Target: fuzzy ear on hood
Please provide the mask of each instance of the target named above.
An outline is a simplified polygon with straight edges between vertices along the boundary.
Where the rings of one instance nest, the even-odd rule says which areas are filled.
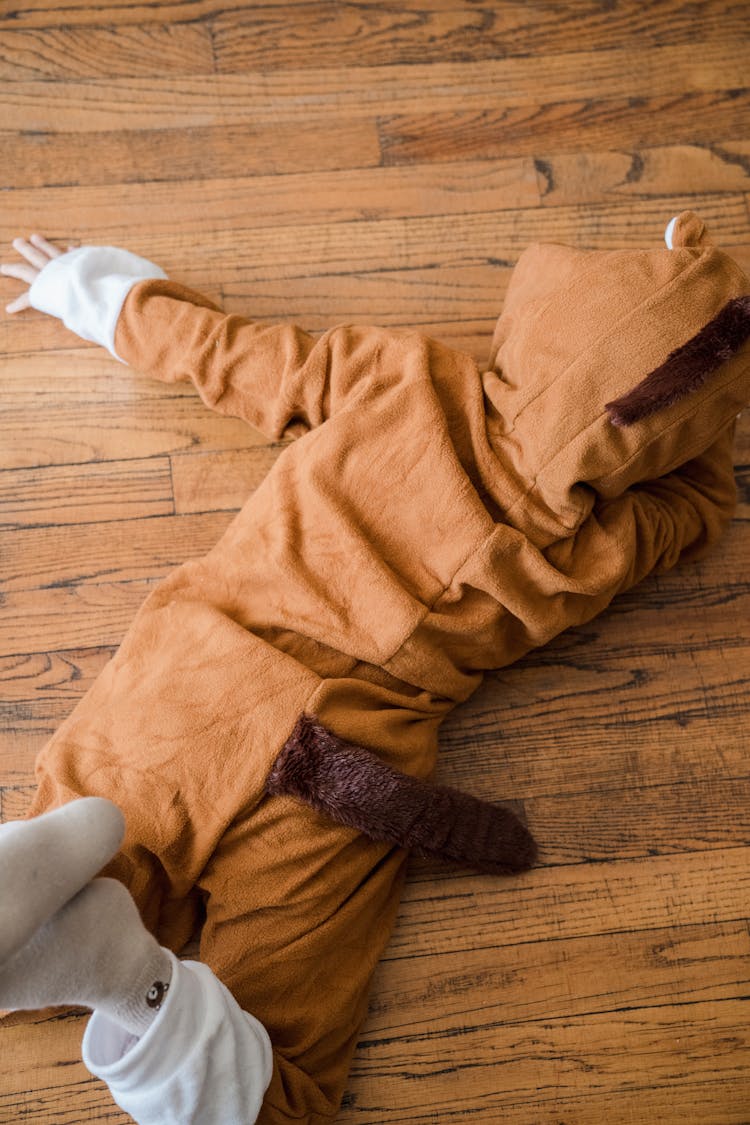
[[[589,252],[539,244],[530,247],[519,259],[494,336],[490,370],[484,376],[485,391],[493,407],[493,441],[525,487],[526,508],[538,508],[570,529],[588,512],[596,496],[615,497],[637,482],[659,478],[701,454],[750,400],[750,284],[736,262],[713,246],[700,219],[687,211],[670,222],[666,250]]]

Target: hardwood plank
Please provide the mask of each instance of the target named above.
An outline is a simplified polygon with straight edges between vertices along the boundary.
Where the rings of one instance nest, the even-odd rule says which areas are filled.
[[[686,6],[682,0],[668,0],[646,7],[637,0],[619,0],[616,8],[602,7],[598,0],[571,0],[563,6],[530,6],[522,0],[509,0],[500,6],[480,7],[481,24],[467,20],[466,8],[455,0],[399,0],[400,21],[390,26],[390,56],[409,59],[415,54],[438,61],[461,46],[462,56],[475,61],[507,54],[548,53],[576,48],[583,42],[597,50],[623,46],[704,41],[710,38],[727,39],[747,36],[745,5],[737,0],[703,0]],[[342,52],[350,41],[355,57],[368,50],[386,50],[384,33],[387,15],[368,3],[352,4],[345,14],[333,0],[296,0],[289,4],[280,1],[264,4],[256,28],[276,29],[275,48],[274,67],[282,65],[285,58],[308,59],[299,39],[315,42],[314,58],[332,40]],[[92,7],[83,0],[65,0],[65,22],[75,27],[111,23],[124,26],[140,23],[191,20],[210,21],[211,26],[241,29],[247,21],[247,0],[167,0],[155,6],[142,0],[111,2]],[[22,7],[0,12],[0,27],[44,27],[59,22],[59,10],[55,0],[25,0]],[[343,36],[338,25],[346,15],[351,37]],[[368,47],[367,36],[377,39],[375,47]],[[286,49],[278,43],[285,38]]]
[[[412,877],[406,888],[398,927],[387,953],[390,958],[428,958],[447,949],[457,953],[472,949],[492,948],[497,950],[514,944],[696,924],[734,922],[745,918],[749,880],[747,847],[741,846],[692,853],[625,860],[604,864],[577,864],[539,869],[503,880],[481,875],[445,874],[441,879]]]
[[[174,455],[171,459],[176,513],[181,514],[239,509],[262,481],[288,443],[281,443],[244,450],[224,451],[215,453]]]
[[[18,382],[19,364],[28,364],[26,371],[37,382],[37,363],[42,363],[40,352],[56,352],[56,358],[45,367],[38,368],[59,385],[61,364],[70,358],[72,365],[66,368],[65,385],[76,379],[79,370],[88,376],[100,371],[105,376],[104,383],[108,381],[125,386],[132,382],[133,372],[115,361],[100,346],[77,337],[57,319],[32,309],[10,316],[0,314],[0,361],[4,378]],[[4,303],[16,297],[23,288],[19,282],[3,276],[0,280],[0,301]],[[202,292],[217,304],[222,302],[222,288],[205,274],[200,280]],[[0,244],[0,258],[4,261],[19,260],[6,241]],[[26,221],[16,229],[26,236],[42,225]],[[194,394],[194,390],[182,384],[170,384],[170,394],[183,393]],[[139,393],[148,393],[148,388],[142,383]],[[154,384],[163,396],[165,388],[160,384]],[[138,252],[131,239],[129,249]],[[65,238],[59,238],[60,246],[65,245]]]
[[[0,723],[0,788],[11,789],[15,795],[8,794],[0,808],[0,820],[4,810],[17,808],[20,816],[19,802],[29,799],[34,787],[34,762],[37,754],[78,702],[115,651],[113,646],[6,658],[0,658],[0,707],[3,713]]]
[[[174,510],[169,460],[164,457],[82,465],[41,467],[24,470],[6,470],[0,473],[0,529],[71,524],[83,525],[114,519],[124,520],[171,514]]]
[[[74,130],[74,113],[60,119],[54,129],[45,119],[31,116],[27,127],[18,133],[0,132],[0,148],[4,183],[9,189],[72,186],[88,189],[93,185],[226,178],[376,166],[380,163],[381,151],[375,120],[350,120],[340,115],[328,121],[287,122],[259,121],[255,115],[223,125],[219,108],[215,110],[216,123],[183,127],[178,124],[140,130],[103,119],[97,129],[85,131]],[[193,200],[195,215],[200,215],[200,199]],[[161,95],[169,100],[173,96],[165,89]],[[83,210],[76,225],[86,220]]]
[[[22,285],[0,275],[0,358],[4,373],[13,372],[17,357],[32,353],[37,359],[40,352],[47,350],[68,353],[73,350],[92,353],[101,351],[96,345],[77,340],[60,321],[34,310],[25,310],[21,313],[10,316],[4,313],[5,304],[17,296],[22,289]],[[8,242],[0,243],[0,260],[6,262],[16,260],[16,256],[8,247]],[[34,225],[28,222],[24,224],[24,233],[31,233]],[[10,364],[3,362],[9,356],[14,358]]]
[[[0,824],[13,820],[24,818],[30,807],[37,787],[33,783],[28,785],[10,786],[0,788]]]
[[[135,396],[132,403],[81,403],[45,400],[48,411],[43,428],[27,410],[11,408],[0,415],[0,445],[3,449],[3,463],[7,469],[148,457],[189,448],[219,449],[226,448],[243,448],[248,445],[264,443],[266,439],[242,421],[223,417],[208,411],[196,395],[190,398],[179,394],[139,399]]]
[[[337,222],[437,214],[450,215],[534,206],[540,202],[537,173],[531,158],[513,158],[492,163],[481,161],[398,168],[357,168],[331,171],[310,169],[299,173],[137,183],[41,188],[34,191],[35,221],[41,229],[62,233],[63,242],[86,240],[117,245],[129,245],[136,230],[142,239],[154,228],[178,241],[193,233],[196,221],[201,220],[201,240],[210,246],[213,231],[300,223],[299,200],[305,195],[304,220]],[[4,192],[0,231],[0,245],[6,244],[29,223],[28,190],[15,189]],[[86,229],[77,229],[83,216]]]
[[[190,21],[209,19],[230,8],[246,6],[246,0],[161,0],[157,6],[146,0],[114,0],[93,6],[86,0],[65,0],[65,21],[70,26],[94,26],[108,24],[127,26],[134,23],[139,24]],[[15,28],[56,26],[60,20],[60,10],[57,0],[23,0],[22,6],[15,4],[13,9],[0,8],[0,28],[6,23]],[[299,5],[304,4],[305,0],[294,0]],[[319,0],[309,0],[312,5]]]
[[[564,1011],[566,983],[572,992],[579,984],[590,996],[594,1006],[601,1002],[595,988],[619,989],[615,998],[622,1003],[645,996],[653,1006],[668,994],[668,977],[685,961],[695,990],[688,989],[684,995],[715,999],[731,992],[733,969],[738,981],[746,968],[747,931],[739,927],[698,927],[654,932],[644,936],[630,935],[621,947],[614,940],[553,943],[537,966],[532,946],[517,947],[504,953],[502,963],[484,961],[484,998],[491,998],[489,1005],[466,1011],[465,1000],[477,1002],[466,973],[476,969],[476,956],[465,966],[444,957],[436,960],[433,988],[423,966],[416,962],[417,980],[411,980],[404,974],[405,999],[426,1005],[423,1018],[412,1025],[408,1043],[395,1032],[410,1033],[391,988],[398,987],[394,963],[384,963],[379,971],[376,993],[384,996],[384,1007],[375,1005],[363,1032],[363,1050],[371,1055],[373,1039],[388,1039],[394,1050],[399,1041],[410,1052],[415,1038],[417,1051],[424,1052],[424,1036],[436,1026],[437,1048],[445,1061],[443,1046],[450,1027],[457,1044],[478,1021],[494,1033],[499,1021],[505,1022],[504,1002],[508,1007],[508,1024],[512,1026],[517,996],[520,1003],[524,988],[531,991],[532,1003],[546,1023],[543,973],[548,969],[561,994],[560,1008]],[[71,1015],[55,1022],[54,1030],[45,1035],[45,1025],[53,1017],[12,1017],[1,1026],[12,1059],[16,1042],[25,1042],[17,1066],[2,1073],[0,1111],[23,1104],[23,1095],[29,1080],[29,1058],[51,1057],[68,1059],[64,1073],[66,1080],[78,1074],[77,1047],[85,1017]],[[342,1120],[370,1120],[365,1115],[382,1090],[381,1078],[358,1073]],[[57,1094],[35,1073],[32,1086],[43,1091],[45,1097],[60,1098],[58,1113],[64,1110],[63,1091]],[[652,994],[636,978],[643,957]],[[542,1118],[516,1118],[514,1106],[504,1121],[527,1120],[531,1123]],[[456,1091],[435,1105],[452,1106]],[[556,995],[550,996],[551,1015],[559,1010]],[[587,1111],[583,1098],[572,1103],[576,1110]],[[680,1105],[683,1084],[671,1090]],[[399,1097],[390,1107],[403,1106],[405,1122],[407,1104]],[[422,1078],[419,1089],[432,1085],[432,1079]],[[612,980],[611,963],[619,965],[618,975]],[[696,1104],[703,1105],[707,1095],[701,1084],[702,1098]],[[626,1098],[642,1091],[622,1090]],[[588,1116],[571,1120],[595,1121]],[[55,1122],[67,1120],[63,1115],[54,1118]],[[373,1120],[394,1121],[393,1116]],[[596,1105],[601,1107],[601,1098],[596,1096]],[[585,969],[590,957],[590,974]],[[13,1019],[25,1021],[14,1026]],[[63,1079],[56,1076],[55,1087]],[[729,1118],[714,1118],[725,1123]],[[468,997],[461,992],[468,987]],[[546,1112],[543,1105],[536,1112]]]
[[[486,267],[469,267],[445,273],[438,268],[414,271],[414,277],[402,276],[394,286],[405,293],[405,308],[395,308],[388,296],[387,274],[322,276],[317,284],[296,285],[296,280],[279,279],[236,286],[239,295],[220,302],[226,311],[269,322],[296,322],[314,336],[337,324],[348,323],[413,328],[473,357],[483,370],[486,364],[495,321],[501,309],[510,269],[490,264]],[[78,350],[68,346],[74,339],[62,324],[40,316],[24,316],[12,324],[0,319],[0,352],[4,338],[10,355],[17,356],[33,348],[37,356],[48,355],[51,366],[68,375],[68,361],[57,358]],[[454,273],[465,276],[478,295],[473,309],[485,315],[457,320],[453,314],[461,306],[472,304],[470,293],[451,283]],[[194,389],[186,385],[170,385],[170,396],[196,397]],[[164,387],[143,377],[138,393],[149,385],[149,393],[164,395]],[[21,400],[33,404],[36,392],[31,384],[20,391]],[[102,354],[93,344],[87,350],[92,357]],[[128,377],[138,376],[131,368]]]
[[[690,91],[643,96],[615,94],[611,97],[573,99],[530,103],[515,106],[504,102],[498,107],[380,115],[378,125],[385,164],[454,160],[458,152],[466,159],[507,157],[520,155],[578,153],[582,131],[590,148],[607,150],[621,146],[638,149],[669,144],[717,145],[731,151],[732,137],[747,134],[750,121],[750,93],[740,88],[727,91]]]
[[[485,362],[492,331],[516,256],[536,237],[596,248],[659,246],[667,217],[686,208],[696,208],[706,220],[717,242],[750,270],[750,249],[743,196],[711,196],[657,200],[608,206],[534,208],[503,219],[503,213],[474,215],[455,225],[439,217],[286,229],[277,233],[275,253],[270,235],[256,229],[242,234],[239,244],[218,233],[204,253],[207,261],[193,266],[173,261],[175,241],[144,238],[135,249],[167,264],[170,274],[215,298],[229,310],[265,320],[297,321],[310,331],[321,331],[335,323],[348,322],[416,326]],[[0,320],[0,345],[16,360],[17,353],[46,347],[69,354],[78,363],[74,337],[57,322],[34,312]],[[403,261],[391,269],[386,263],[394,245],[404,246]],[[222,303],[214,280],[222,273],[228,278]],[[436,262],[435,243],[443,237],[445,260]],[[8,279],[2,281],[8,300],[19,288]],[[143,380],[137,388],[153,395],[153,386]],[[117,366],[96,350],[112,372]],[[186,391],[170,387],[170,395]]]
[[[164,25],[159,24],[77,28],[69,26],[19,30],[5,30],[0,16],[0,82],[42,78],[61,80],[116,77],[211,74],[215,70],[211,30],[198,24]]]
[[[542,859],[546,866],[606,859],[632,858],[724,847],[750,841],[750,777],[735,771],[732,777],[720,758],[712,767],[705,762],[705,751],[690,753],[688,748],[668,784],[649,784],[648,768],[639,770],[640,782],[623,785],[614,765],[607,788],[588,779],[585,760],[577,763],[576,782],[579,790],[561,795],[525,798],[521,806],[542,848]],[[10,657],[0,661],[0,719],[5,729],[52,733],[87,689],[105,661],[110,649]],[[507,790],[488,772],[462,784],[490,801],[517,794]],[[442,868],[437,864],[422,863],[419,870],[440,877]],[[449,769],[446,781],[456,782]]]
[[[574,764],[578,791],[559,798],[546,797],[517,799],[518,791],[506,783],[462,781],[463,789],[497,802],[507,801],[524,815],[540,846],[542,862],[547,868],[587,862],[715,850],[748,842],[747,797],[749,779],[741,774],[744,764],[723,771],[721,757],[710,758],[704,749],[687,749],[679,759],[675,754],[666,766],[659,760],[652,765],[646,753],[638,769],[630,765],[638,780],[630,780],[616,751],[607,786],[594,775],[591,783],[599,785],[592,793],[585,790],[592,768],[586,758]],[[40,692],[33,697],[23,696],[24,684],[14,684],[6,671],[0,680],[4,696],[0,704],[0,772],[8,785],[33,785],[33,760],[44,741],[51,737],[70,713],[89,683],[71,685],[70,694]],[[47,655],[56,662],[62,654],[43,650],[36,655],[0,658],[0,667],[41,658]],[[441,865],[425,863],[419,868],[425,875],[439,880],[445,871]]]
[[[505,1107],[526,1103],[552,1110],[560,1099],[597,1094],[610,1095],[605,1104],[616,1105],[621,1093],[641,1084],[678,1091],[687,1068],[693,1080],[733,1079],[748,1063],[750,1040],[747,1025],[750,1002],[740,998],[696,1005],[690,1011],[701,1026],[687,1025],[680,1007],[640,1009],[636,1011],[546,1020],[508,1028],[499,1023],[463,1029],[458,1037],[451,1031],[414,1038],[406,1066],[398,1044],[391,1041],[360,1042],[353,1068],[354,1081],[372,1079],[369,1099],[363,1090],[355,1103],[356,1113],[347,1119],[371,1123],[392,1122],[396,1108],[401,1122],[428,1122],[447,1105],[456,1117],[478,1104],[482,1113],[500,1115]],[[472,1059],[471,1082],[456,1083],[456,1066],[467,1057]]]
[[[571,938],[562,937],[555,941],[522,943],[499,949],[442,950],[431,957],[384,959],[377,969],[371,1004],[361,1038],[365,1041],[402,1039],[405,1057],[409,1056],[411,1039],[477,1024],[521,1026],[531,1021],[590,1015],[632,1009],[724,1000],[744,995],[748,986],[750,948],[747,923],[740,921]]]
[[[233,517],[232,511],[211,512],[198,515],[180,515],[132,520],[116,518],[111,521],[79,526],[49,526],[20,530],[4,536],[3,550],[0,554],[0,581],[4,592],[105,582],[118,582],[159,577],[183,562],[208,552],[217,542]]]
[[[597,203],[609,196],[637,198],[684,193],[687,189],[698,194],[724,191],[733,192],[750,187],[750,142],[735,140],[726,144],[685,145],[666,145],[632,151],[555,153],[547,157],[540,153],[535,159],[542,201],[545,207],[589,202]]]
[[[98,647],[94,648],[42,653],[31,655],[24,654],[0,659],[0,683],[3,702],[31,703],[36,700],[59,702],[71,709],[86,692],[112,655],[113,648]]]
[[[67,649],[118,645],[141,604],[155,583],[148,580],[135,580],[130,582],[93,584],[62,588],[11,593],[4,599],[3,612],[0,618],[0,658],[18,654],[39,653]]]
[[[0,727],[0,771],[5,785],[33,785],[34,779],[33,764],[37,754],[53,731],[38,731],[33,729],[13,730]]]
[[[18,131],[82,133],[116,129],[153,130],[245,124],[250,106],[254,122],[293,122],[340,118],[390,119],[422,114],[437,120],[449,115],[491,115],[501,89],[503,107],[522,116],[539,112],[539,66],[536,56],[489,60],[479,68],[471,62],[290,70],[217,75],[210,83],[191,77],[99,79],[64,82],[54,100],[47,97],[46,83],[32,80],[5,83],[4,96]],[[744,40],[702,43],[698,66],[694,43],[643,49],[622,48],[604,52],[576,51],[548,57],[543,81],[546,107],[579,106],[594,98],[607,112],[608,103],[638,104],[643,118],[651,105],[664,113],[674,102],[690,104],[694,118],[697,110],[721,104],[725,113],[734,101],[746,105],[743,89],[747,72],[747,48]],[[731,117],[724,119],[723,136],[732,136]],[[627,74],[627,98],[623,91],[623,74]],[[454,156],[466,154],[461,146],[454,148]]]
[[[462,1083],[458,1082],[451,1089],[445,1084],[421,1107],[413,1107],[408,1111],[391,1104],[384,1104],[375,1076],[368,1074],[366,1080],[359,1084],[355,1077],[352,1089],[337,1120],[340,1125],[352,1125],[356,1122],[390,1125],[399,1112],[398,1121],[408,1125],[432,1125],[436,1122],[470,1120],[478,1125],[496,1125],[499,1120],[508,1125],[598,1125],[605,1121],[614,1125],[631,1125],[645,1121],[682,1123],[697,1120],[692,1114],[700,1113],[700,1125],[747,1125],[747,1108],[750,1092],[746,1081],[723,1077],[718,1081],[703,1081],[650,1088],[640,1086],[603,1093],[574,1096],[557,1095],[541,1102],[529,1090],[522,1092],[523,1102],[510,1105],[504,1102],[501,1108],[478,1093],[474,1104],[472,1082],[467,1094],[462,1093]],[[581,1042],[576,1063],[584,1072],[588,1064],[582,1056],[585,1044]],[[443,1060],[438,1059],[434,1065],[437,1069]]]
[[[442,265],[438,262],[423,268],[315,274],[294,278],[258,278],[228,284],[223,298],[207,277],[193,279],[193,284],[228,311],[266,322],[296,322],[316,334],[338,323],[371,323],[396,327],[419,327],[422,331],[476,357],[478,364],[486,363],[495,321],[513,268],[492,257],[484,265]],[[0,318],[0,358],[4,352],[9,361],[0,360],[0,385],[8,388],[8,399],[23,409],[36,409],[49,379],[53,392],[63,378],[66,398],[92,399],[164,396],[164,385],[144,377],[138,380],[133,368],[124,369],[98,347],[78,340],[58,321],[39,313],[26,312],[16,317]],[[191,384],[171,384],[168,394],[196,397]],[[19,289],[4,281],[1,300],[8,300]]]
[[[81,340],[66,331],[66,340],[75,346],[55,349],[53,340],[46,352],[36,346],[22,352],[0,354],[0,385],[4,397],[16,407],[42,417],[49,409],[54,410],[62,400],[79,405],[108,403],[129,404],[136,400],[152,397],[163,400],[166,393],[171,398],[182,396],[194,400],[197,392],[191,383],[172,383],[166,388],[164,383],[140,375],[132,368],[116,361],[101,346]],[[58,326],[57,319],[41,314],[23,313],[15,323],[37,330],[41,344],[45,330]]]
[[[680,573],[663,578],[648,606],[645,585],[632,596],[633,604],[627,613],[611,611],[607,619],[571,632],[517,666],[491,676],[483,688],[443,727],[441,768],[446,781],[470,785],[478,795],[497,795],[497,756],[503,754],[501,791],[517,797],[576,789],[585,770],[588,786],[610,788],[618,777],[649,777],[652,782],[689,777],[710,777],[731,766],[735,776],[742,776],[743,746],[735,716],[744,713],[746,695],[743,688],[746,643],[741,634],[731,638],[743,616],[735,598],[724,590],[717,604],[705,606],[705,578],[696,577],[695,598],[686,593],[682,599],[692,606],[689,615],[674,614],[669,651],[664,649],[657,630],[664,606],[680,600],[663,586],[666,578],[681,582]],[[98,613],[118,612],[124,584],[114,582],[101,586],[87,643],[97,643]],[[71,580],[86,543],[82,534],[67,564],[63,555],[62,581]],[[715,759],[702,753],[696,760],[686,753],[700,731],[715,748]],[[744,548],[721,557],[729,570],[746,554]],[[576,727],[563,719],[567,709],[586,717]],[[710,732],[723,710],[728,721],[717,728],[721,746]],[[26,611],[21,598],[17,623],[20,637]],[[576,760],[576,773],[570,777],[569,762]],[[67,588],[63,596],[76,598],[76,590]],[[215,530],[208,526],[205,539],[212,540]],[[639,623],[634,631],[631,616],[635,612]],[[496,683],[504,685],[501,704]],[[536,777],[536,787],[529,788],[530,776]],[[609,748],[603,755],[600,748],[605,740]],[[158,530],[152,548],[158,551]],[[722,647],[714,639],[724,634]],[[53,600],[61,591],[48,591]]]
[[[694,4],[688,17],[680,3],[649,5],[628,2],[604,9],[596,3],[575,3],[558,6],[511,3],[478,6],[435,1],[401,4],[396,8],[360,4],[342,7],[334,3],[253,6],[223,10],[212,22],[219,71],[237,71],[254,68],[298,68],[336,66],[341,58],[351,54],[363,66],[399,63],[484,62],[519,54],[554,54],[578,49],[583,42],[589,50],[655,46],[693,41],[699,29],[702,43],[713,37],[725,42],[733,35],[747,39],[747,13],[742,3]],[[289,26],[299,21],[299,32],[289,35]]]
[[[673,780],[668,785],[646,786],[629,784],[621,788],[528,799],[523,802],[526,818],[542,848],[544,864],[560,864],[590,860],[616,860],[660,854],[700,851],[743,843],[750,845],[750,776],[719,776],[706,782]]]
[[[700,1125],[747,1125],[747,1106],[750,1099],[750,1090],[745,1079],[724,1078],[718,1081],[703,1081],[696,1083],[680,1081],[679,1085],[658,1087],[652,1089],[636,1086],[632,1089],[619,1089],[616,1094],[586,1095],[574,1098],[557,1098],[536,1107],[527,1104],[504,1108],[503,1119],[513,1125],[560,1125],[561,1112],[577,1125],[600,1125],[604,1120],[613,1125],[631,1125],[635,1122],[645,1121],[681,1123],[697,1119],[692,1115],[700,1113]],[[482,1122],[481,1111],[473,1120]],[[495,1122],[491,1117],[483,1120]]]
[[[3,1049],[0,1055],[0,1121],[9,1123],[29,1120],[38,1125],[78,1125],[82,1122],[105,1121],[112,1125],[132,1125],[132,1118],[115,1106],[105,1084],[91,1076],[80,1060],[80,1044],[88,1015],[47,1012],[12,1016],[0,1021]]]

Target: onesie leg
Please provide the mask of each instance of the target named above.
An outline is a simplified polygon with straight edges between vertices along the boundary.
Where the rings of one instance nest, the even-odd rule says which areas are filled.
[[[258,1120],[263,1125],[287,1125],[292,1122],[321,1125],[336,1118],[361,1023],[365,1017],[371,976],[389,940],[398,907],[407,855],[403,850],[369,840],[355,830],[337,825],[323,815],[287,796],[268,796],[251,814],[237,819],[223,837],[199,881],[209,896],[200,957],[230,989],[242,1008],[263,1022],[274,1046],[274,1071]],[[377,747],[384,759],[404,770],[427,774],[434,759],[437,726],[444,704],[424,698],[407,700],[369,683],[333,682],[312,701],[321,720],[341,736]]]
[[[366,1014],[370,979],[391,935],[402,887],[406,852],[369,842],[354,831],[330,825],[320,815],[288,798],[271,797],[249,818],[230,828],[207,868],[203,882],[210,895],[199,956],[227,986],[242,1008],[264,1024],[274,1048],[274,1070],[258,1121],[259,1125],[281,1125],[293,1122],[317,1125],[334,1121],[342,1097],[358,1032]]]

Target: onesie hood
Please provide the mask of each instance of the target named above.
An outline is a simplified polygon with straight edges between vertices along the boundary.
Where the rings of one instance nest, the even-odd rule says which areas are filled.
[[[705,451],[750,400],[750,283],[735,261],[712,245],[703,222],[693,212],[683,212],[668,225],[665,248],[640,251],[581,251],[557,245],[534,244],[519,258],[495,332],[484,387],[490,406],[490,434],[497,449],[512,466],[526,506],[539,518],[574,528],[590,510],[597,497],[612,498],[634,485],[670,473]]]

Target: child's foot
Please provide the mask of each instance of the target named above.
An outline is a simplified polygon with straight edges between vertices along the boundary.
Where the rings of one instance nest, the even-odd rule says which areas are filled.
[[[0,966],[26,944],[35,931],[86,885],[117,852],[124,834],[124,819],[118,807],[104,798],[91,797],[73,801],[51,812],[27,821],[14,821],[0,826]]]
[[[34,1009],[65,1004],[84,1005],[105,1013],[112,1020],[138,1037],[146,1031],[165,997],[172,974],[172,962],[168,953],[144,927],[132,897],[120,882],[108,878],[96,878],[36,930],[30,940],[9,960],[0,966],[0,1007],[11,1009]]]

